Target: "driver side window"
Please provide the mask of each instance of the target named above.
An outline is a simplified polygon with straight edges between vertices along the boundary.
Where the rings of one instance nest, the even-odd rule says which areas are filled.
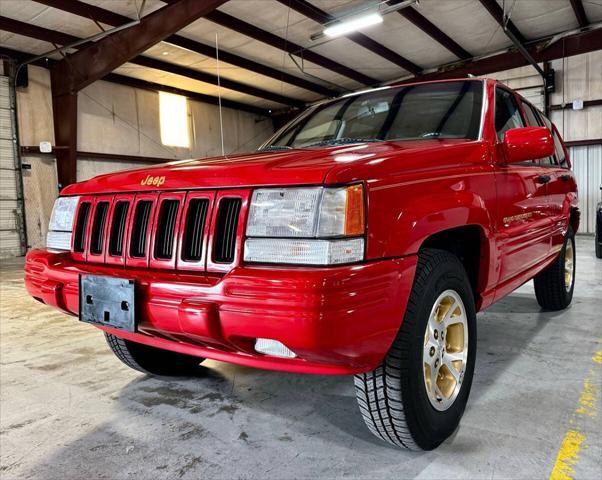
[[[495,109],[495,127],[497,135],[499,141],[503,141],[505,132],[513,128],[525,127],[524,125],[518,105],[513,94],[506,90],[501,88],[496,88]]]

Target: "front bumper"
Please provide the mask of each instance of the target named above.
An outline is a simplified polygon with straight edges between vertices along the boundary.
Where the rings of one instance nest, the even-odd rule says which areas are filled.
[[[25,284],[29,293],[36,299],[74,315],[79,313],[79,274],[104,275],[135,280],[139,332],[133,333],[99,327],[119,337],[156,347],[196,356],[261,368],[308,373],[351,374],[372,370],[381,362],[399,330],[414,276],[417,260],[415,256],[385,260],[358,265],[325,268],[238,266],[225,275],[181,273],[107,266],[75,262],[69,253],[55,253],[45,250],[33,250],[27,254],[25,269]],[[267,338],[280,341],[297,354],[295,359],[282,358],[258,354],[254,349],[255,338]]]

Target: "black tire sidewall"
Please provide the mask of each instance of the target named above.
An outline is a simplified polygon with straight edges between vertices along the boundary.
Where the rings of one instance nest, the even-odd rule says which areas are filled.
[[[417,444],[424,449],[433,449],[451,435],[458,425],[466,406],[473,376],[476,356],[476,315],[473,294],[463,267],[454,257],[436,266],[420,292],[419,307],[414,320],[414,327],[410,333],[408,372],[407,378],[402,379],[402,395],[405,410],[411,412],[407,417],[410,429]],[[446,290],[453,290],[460,296],[464,304],[468,326],[468,360],[460,392],[451,407],[445,411],[438,411],[431,405],[424,382],[423,357],[424,334],[432,308],[437,298]]]

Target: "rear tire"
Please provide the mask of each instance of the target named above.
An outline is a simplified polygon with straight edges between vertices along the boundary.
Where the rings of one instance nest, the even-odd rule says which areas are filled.
[[[194,374],[198,369],[200,363],[205,359],[198,357],[190,356],[137,343],[123,339],[111,334],[105,332],[106,341],[113,352],[124,364],[133,369],[149,375],[170,376],[182,376]]]
[[[555,311],[565,309],[570,305],[573,296],[575,277],[575,242],[573,230],[569,227],[563,246],[556,260],[534,278],[535,295],[538,302],[541,307],[547,310]]]
[[[476,355],[476,316],[473,294],[465,270],[458,258],[444,250],[426,249],[420,253],[414,282],[401,328],[382,364],[373,371],[355,376],[356,397],[365,423],[374,435],[394,445],[414,450],[431,450],[439,445],[455,431],[464,412],[471,386]],[[448,405],[437,404],[436,392],[446,391],[444,387],[439,390],[439,373],[444,372],[443,365],[447,363],[454,351],[450,346],[450,324],[454,324],[456,305],[463,306],[462,348],[466,348],[461,368],[456,370],[457,379],[453,385],[453,397],[446,398]],[[432,331],[433,319],[441,326],[439,332],[445,332],[445,338],[439,333],[439,343],[435,342],[436,349],[431,347],[427,338]],[[426,374],[428,354],[441,361],[439,370],[433,370],[434,374]],[[440,300],[446,295],[458,299],[458,303],[448,304],[447,310],[440,310]],[[435,378],[436,389],[430,388]]]

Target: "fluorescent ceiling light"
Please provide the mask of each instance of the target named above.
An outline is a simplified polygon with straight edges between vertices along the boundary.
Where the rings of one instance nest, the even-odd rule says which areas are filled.
[[[352,32],[357,31],[369,26],[382,23],[383,19],[381,15],[377,13],[374,13],[354,18],[335,24],[324,29],[323,33],[329,37],[337,37]]]

